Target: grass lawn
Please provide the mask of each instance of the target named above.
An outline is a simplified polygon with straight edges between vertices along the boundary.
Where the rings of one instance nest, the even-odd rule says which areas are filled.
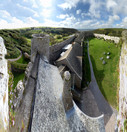
[[[106,99],[112,106],[116,108],[117,104],[117,96],[116,98],[117,92],[117,84],[119,72],[119,66],[118,68],[119,63],[120,51],[120,47],[116,47],[114,43],[107,42],[103,40],[99,40],[99,39],[94,38],[89,41],[89,51],[92,63],[95,76],[100,89],[102,93]],[[102,62],[104,60],[100,60],[101,57],[103,57],[106,63],[106,64],[103,65]],[[107,52],[110,52],[110,59],[107,59]],[[103,53],[105,52],[106,54]]]

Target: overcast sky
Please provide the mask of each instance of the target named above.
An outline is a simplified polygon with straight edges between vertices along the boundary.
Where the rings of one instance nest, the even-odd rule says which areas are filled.
[[[66,27],[82,29],[101,28],[109,28],[113,27],[120,28],[126,28],[127,26],[127,0],[0,0],[0,29],[7,28],[12,28],[33,27],[41,26],[62,27]]]

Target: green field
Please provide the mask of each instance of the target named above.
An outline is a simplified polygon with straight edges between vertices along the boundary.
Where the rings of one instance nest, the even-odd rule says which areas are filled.
[[[94,38],[89,41],[89,51],[93,67],[95,76],[100,89],[102,93],[106,99],[112,106],[116,108],[117,104],[117,96],[116,98],[117,92],[117,85],[118,81],[119,69],[118,65],[119,65],[120,47],[115,45],[114,43],[107,42],[103,40],[99,40],[99,39]],[[110,52],[110,59],[107,59],[107,53]],[[102,64],[102,61],[104,60],[106,63],[107,64]],[[103,60],[99,60],[102,56],[103,58]],[[105,52],[106,54],[103,53]]]

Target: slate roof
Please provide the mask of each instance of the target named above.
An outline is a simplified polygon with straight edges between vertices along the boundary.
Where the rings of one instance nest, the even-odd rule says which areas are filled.
[[[80,44],[76,43],[71,46],[73,47],[71,47],[66,51],[64,55],[57,60],[56,63],[59,67],[61,65],[65,65],[74,73],[75,73],[78,78],[80,78],[81,81],[82,77],[82,58],[81,60],[82,56],[82,48]]]

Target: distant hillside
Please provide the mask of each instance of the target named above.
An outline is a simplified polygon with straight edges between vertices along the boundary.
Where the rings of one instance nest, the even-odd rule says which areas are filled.
[[[23,53],[26,52],[29,54],[30,54],[31,46],[31,42],[32,34],[41,33],[46,33],[50,35],[51,45],[55,43],[63,41],[63,40],[68,38],[66,37],[77,32],[77,30],[76,29],[66,28],[58,28],[42,27],[37,27],[39,28],[31,27],[33,28],[16,29],[12,30],[8,29],[4,30],[0,30],[0,36],[4,39],[5,45],[7,49],[7,54],[6,58],[17,58],[20,54],[20,49]]]
[[[99,29],[93,30],[93,33],[104,34],[106,35],[113,36],[121,37],[121,34],[123,30],[127,30],[127,29],[119,28],[106,28],[104,29]]]
[[[79,31],[91,31],[95,29],[93,29],[76,29]]]
[[[30,49],[30,45],[28,45],[26,38],[25,38],[21,35],[20,30],[0,30],[0,36],[4,39],[5,45],[7,49],[7,54],[6,58],[15,58],[19,56],[20,54],[20,53],[19,49],[24,52],[28,52],[29,54]]]
[[[70,35],[77,32],[77,30],[76,29],[68,28],[59,28],[45,27],[37,27],[39,28],[35,27],[31,27],[33,28],[21,29],[20,30],[22,34],[23,35],[30,38],[33,36],[30,36],[34,33],[38,32],[39,33],[43,32],[44,33],[51,34],[49,33],[53,34],[66,35]]]

